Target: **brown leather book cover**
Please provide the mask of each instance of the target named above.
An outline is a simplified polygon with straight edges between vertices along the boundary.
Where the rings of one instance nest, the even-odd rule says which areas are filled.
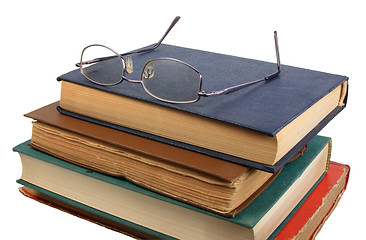
[[[149,155],[157,157],[170,162],[208,174],[227,182],[232,182],[234,181],[245,172],[249,170],[247,167],[229,162],[219,159],[187,150],[177,147],[127,133],[67,116],[59,113],[56,108],[60,103],[56,102],[26,114],[25,116],[46,124],[83,135],[89,137],[111,144]]]

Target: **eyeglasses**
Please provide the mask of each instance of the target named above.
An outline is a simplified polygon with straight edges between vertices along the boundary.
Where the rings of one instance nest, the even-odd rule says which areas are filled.
[[[197,101],[202,97],[216,96],[231,93],[238,90],[255,84],[275,78],[280,74],[281,68],[277,35],[277,31],[274,32],[274,36],[277,64],[277,68],[275,72],[263,78],[244,83],[220,90],[207,93],[201,89],[202,83],[202,76],[198,70],[190,65],[177,59],[169,58],[160,58],[147,61],[142,71],[140,80],[129,79],[125,76],[133,71],[133,64],[131,55],[151,51],[158,48],[175,24],[179,21],[180,17],[176,17],[162,37],[158,42],[150,46],[121,54],[106,46],[98,44],[89,45],[82,50],[80,62],[76,64],[80,69],[82,74],[90,81],[96,84],[105,86],[118,84],[124,80],[135,83],[140,83],[148,94],[157,99],[165,102],[174,103],[192,103]]]

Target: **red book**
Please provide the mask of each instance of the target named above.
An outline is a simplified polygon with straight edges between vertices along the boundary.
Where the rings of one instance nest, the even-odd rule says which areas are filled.
[[[275,238],[276,240],[289,239],[313,239],[317,234],[336,206],[347,186],[348,179],[350,170],[349,166],[341,164],[335,162],[331,162],[328,172],[319,184],[309,196],[306,201],[305,201]]]

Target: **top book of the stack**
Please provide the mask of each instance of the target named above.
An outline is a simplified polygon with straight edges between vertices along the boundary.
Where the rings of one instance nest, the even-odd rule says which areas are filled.
[[[282,64],[280,76],[272,79],[226,95],[206,98],[202,97],[198,102],[187,104],[175,104],[160,101],[148,95],[140,85],[125,81],[113,86],[101,86],[87,80],[77,69],[61,76],[57,79],[62,81],[60,105],[58,109],[61,113],[176,146],[229,161],[275,173],[304,146],[346,106],[348,77],[283,65]],[[134,72],[127,75],[131,79],[140,79],[143,67],[148,60],[164,57],[175,58],[194,66],[202,75],[202,89],[209,92],[258,79],[271,73],[276,69],[276,64],[233,56],[163,44],[154,51],[133,55]]]

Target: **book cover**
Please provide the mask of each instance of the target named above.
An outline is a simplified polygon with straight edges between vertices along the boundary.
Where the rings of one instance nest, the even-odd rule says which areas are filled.
[[[268,216],[271,215],[270,221],[279,221],[278,224],[283,220],[292,209],[290,207],[292,203],[298,203],[306,194],[317,181],[327,167],[317,166],[322,162],[326,165],[329,160],[329,149],[324,147],[329,146],[329,138],[317,136],[309,144],[308,148],[301,157],[285,166],[280,174],[266,190],[245,209],[234,218],[226,218],[163,196],[139,187],[122,179],[111,177],[88,170],[69,163],[65,162],[33,149],[24,143],[14,148],[14,151],[62,168],[72,172],[76,172],[78,176],[83,175],[87,176],[105,183],[114,185],[121,189],[123,188],[132,192],[153,198],[163,202],[184,208],[184,213],[194,212],[196,214],[203,214],[210,219],[216,219],[240,226],[249,229],[256,229],[260,224],[265,227],[264,219],[269,220]],[[313,160],[316,159],[320,152],[324,152],[325,161],[317,161],[316,170],[311,172],[307,171],[308,167],[312,165]],[[314,182],[307,186],[302,185],[295,187],[295,182],[301,184],[309,178],[314,179]],[[281,211],[276,214],[270,213],[275,206]],[[27,177],[19,181],[22,185],[27,185]],[[284,196],[296,198],[291,200],[291,203],[284,200]],[[257,234],[266,234],[258,230]],[[73,188],[80,182],[75,182]],[[294,191],[298,194],[289,194]],[[313,175],[318,172],[320,176]],[[304,179],[300,183],[298,179]],[[30,182],[30,184],[38,184]],[[278,207],[279,203],[282,207]],[[189,225],[189,222],[184,223]]]
[[[350,166],[334,162],[330,162],[329,171],[311,193],[310,191],[305,201],[299,203],[297,207],[292,211],[284,221],[269,238],[278,240],[283,239],[315,239],[316,236],[337,205],[347,187],[350,171]]]
[[[170,144],[226,160],[271,172],[276,172],[331,120],[345,107],[347,96],[347,77],[288,66],[283,66],[280,76],[268,82],[232,93],[224,96],[206,98],[202,98],[199,102],[191,104],[172,104],[159,101],[150,97],[139,84],[134,84],[123,82],[114,86],[101,86],[90,82],[82,76],[79,69],[74,70],[59,77],[58,80],[74,83],[106,92],[141,100],[161,106],[214,120],[254,131],[267,136],[274,136],[313,106],[317,102],[344,83],[341,92],[340,103],[327,114],[319,120],[309,132],[292,143],[291,147],[273,164],[262,163],[249,157],[241,157],[234,154],[201,146],[199,142],[188,143],[181,139],[175,139],[176,135],[170,133],[166,136],[160,136],[160,130],[154,133],[151,126],[140,130],[130,126],[125,126],[109,122],[109,118],[99,119],[62,108],[62,102],[59,111],[65,114],[141,136]],[[209,91],[252,80],[275,68],[275,64],[248,59],[167,45],[162,45],[155,51],[134,56],[134,63],[137,69],[142,69],[146,60],[161,57],[174,57],[189,63],[202,71],[203,79],[203,89]],[[138,73],[134,72],[130,77],[139,79]]]

